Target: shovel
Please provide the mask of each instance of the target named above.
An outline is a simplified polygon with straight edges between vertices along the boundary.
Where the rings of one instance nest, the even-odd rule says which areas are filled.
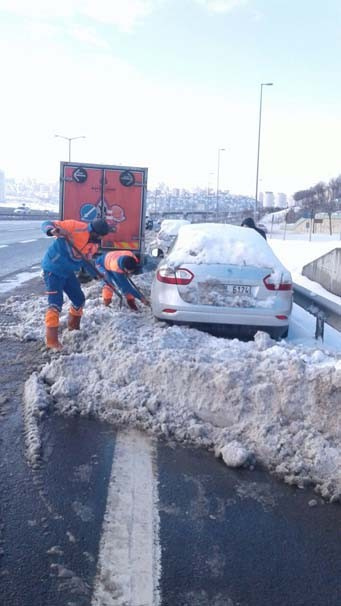
[[[116,285],[115,285],[104,276],[97,268],[93,262],[86,258],[86,257],[73,243],[71,238],[64,233],[61,233],[61,236],[65,238],[70,245],[77,253],[83,261],[85,265],[89,266],[97,276],[97,277],[105,282],[114,292],[118,297],[120,302],[119,305],[121,308],[122,306],[123,297],[121,292]]]

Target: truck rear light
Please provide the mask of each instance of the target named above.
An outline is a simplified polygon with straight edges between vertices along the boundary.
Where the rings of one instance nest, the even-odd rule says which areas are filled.
[[[193,280],[194,274],[190,271],[184,268],[180,268],[175,271],[167,267],[165,267],[158,270],[156,276],[158,281],[169,284],[183,285],[187,285]]]
[[[288,320],[288,317],[285,315],[276,315],[275,317],[280,320]]]
[[[278,282],[274,282],[272,277],[270,273],[269,275],[264,278],[263,281],[265,286],[268,290],[275,291],[288,291],[292,289],[292,284],[293,283],[284,281],[279,283]]]
[[[162,310],[163,313],[167,313],[171,314],[172,313],[176,313],[177,310],[173,309],[169,309],[167,308]]]

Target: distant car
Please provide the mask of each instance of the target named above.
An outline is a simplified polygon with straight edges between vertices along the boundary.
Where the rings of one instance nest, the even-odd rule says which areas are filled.
[[[153,219],[149,217],[146,217],[145,228],[147,230],[152,230],[153,228]]]
[[[154,231],[159,231],[161,226],[161,221],[158,219],[153,219],[153,227]]]
[[[152,310],[155,317],[169,322],[201,327],[208,327],[229,329],[233,336],[253,336],[259,329],[269,333],[272,338],[287,337],[293,295],[291,274],[279,261],[264,238],[254,230],[230,225],[214,224],[194,224],[181,227],[176,240],[169,253],[159,264],[152,284],[151,295]]]
[[[14,210],[14,214],[19,215],[25,215],[30,214],[30,209],[26,207],[22,206],[23,207],[19,207]]]
[[[260,223],[258,223],[257,226],[260,230],[261,228],[265,233],[266,234],[268,233],[268,229],[264,224]]]
[[[177,236],[180,228],[185,225],[189,225],[191,223],[187,220],[175,219],[170,220],[163,220],[160,226],[160,230],[155,241],[150,244],[150,251],[153,256],[164,257],[167,253]]]

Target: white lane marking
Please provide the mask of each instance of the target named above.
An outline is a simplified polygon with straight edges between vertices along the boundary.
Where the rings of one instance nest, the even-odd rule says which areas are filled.
[[[28,240],[21,241],[18,243],[29,243],[37,241],[37,239],[32,239]]]
[[[2,245],[0,245],[0,248],[8,247],[8,245],[6,244]]]
[[[155,452],[152,439],[134,430],[117,433],[112,471],[109,484],[106,511],[105,513],[100,544],[98,567],[91,606],[158,606],[160,602],[158,588],[160,571],[159,520],[157,503],[158,496],[156,475],[154,471],[155,459]]]
[[[25,272],[21,272],[10,278],[2,278],[0,275],[0,293],[4,293],[12,290],[17,287],[21,284],[27,281],[39,276],[41,273],[40,269],[39,271]]]

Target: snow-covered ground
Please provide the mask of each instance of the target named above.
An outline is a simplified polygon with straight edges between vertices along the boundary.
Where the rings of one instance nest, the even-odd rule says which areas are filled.
[[[101,303],[99,283],[86,287],[87,302],[80,332],[68,332],[66,328],[66,304],[62,319],[62,340],[65,348],[61,354],[53,354],[41,371],[30,378],[25,390],[27,442],[30,459],[34,461],[39,450],[39,417],[52,400],[56,411],[66,415],[74,414],[91,415],[118,425],[128,424],[158,435],[210,449],[230,466],[262,464],[288,482],[302,486],[313,484],[318,492],[328,499],[335,500],[341,498],[341,336],[330,328],[324,344],[313,341],[313,318],[297,307],[294,312],[288,340],[276,343],[261,331],[251,343],[218,338],[188,327],[171,327],[154,319],[150,309],[141,306],[138,313],[116,304],[106,309]],[[18,337],[43,339],[44,298],[34,297],[27,306],[18,297],[7,300],[6,311],[13,311],[20,319],[15,330]],[[135,278],[136,282],[148,296],[153,273],[149,272]],[[276,251],[282,262],[292,270],[285,258]]]
[[[303,239],[299,240],[293,237],[296,234],[288,234],[286,239],[275,237],[268,239],[269,243],[276,255],[291,272],[294,282],[341,305],[341,298],[329,292],[316,282],[310,280],[301,274],[303,266],[336,248],[341,248],[341,243],[340,239],[332,238],[324,234],[320,235],[314,235],[314,240],[310,242],[309,240]]]

